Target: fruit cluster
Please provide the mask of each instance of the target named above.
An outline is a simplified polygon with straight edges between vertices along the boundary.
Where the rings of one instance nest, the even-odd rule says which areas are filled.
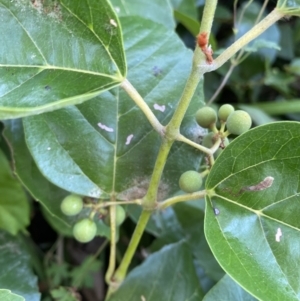
[[[205,106],[196,112],[196,120],[199,125],[204,128],[209,129],[212,131],[203,137],[202,145],[207,148],[210,148],[214,150],[214,157],[217,157],[229,143],[227,136],[231,134],[240,135],[249,130],[252,124],[251,116],[246,112],[242,110],[235,110],[233,106],[229,104],[224,104],[219,109],[217,113],[213,108]],[[181,190],[188,193],[192,193],[200,190],[203,180],[201,174],[196,171],[191,170],[183,173],[179,180],[179,186]],[[220,129],[218,130],[216,126],[218,119],[220,123]],[[215,144],[219,141],[217,145]]]
[[[97,232],[97,226],[93,218],[97,210],[100,214],[100,216],[104,216],[103,220],[109,227],[110,223],[110,216],[107,210],[97,204],[93,205],[93,204],[88,207],[94,207],[91,214],[88,218],[83,218],[76,222],[73,228],[73,232],[74,238],[78,241],[82,243],[86,243],[92,240],[96,236]],[[84,207],[83,197],[75,194],[70,194],[63,199],[61,203],[61,209],[64,214],[68,216],[73,216],[77,215],[81,212]],[[119,205],[115,205],[116,215],[116,223],[115,221],[117,227],[121,225],[126,218],[126,214],[124,208]]]
[[[222,124],[226,125],[227,130],[228,134],[240,135],[245,132],[249,130],[252,124],[251,116],[246,112],[242,110],[235,110],[233,106],[229,104],[225,104],[220,107],[218,113],[212,108],[206,106],[200,109],[196,113],[196,120],[199,125],[204,128],[210,129],[214,129],[217,121],[217,116],[220,121],[222,127]]]

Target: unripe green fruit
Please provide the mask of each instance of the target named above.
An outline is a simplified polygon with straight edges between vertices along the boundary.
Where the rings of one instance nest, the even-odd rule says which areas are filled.
[[[238,110],[233,112],[229,115],[229,116],[226,123],[227,130],[232,134],[236,135],[240,135],[250,129],[252,122],[250,115],[246,112],[242,110]]]
[[[83,243],[86,243],[90,241],[96,236],[97,228],[96,223],[90,219],[89,218],[85,218],[76,223],[73,228],[73,234],[76,240]]]
[[[216,123],[217,119],[217,115],[215,111],[215,110],[210,107],[203,107],[196,112],[196,120],[199,125],[204,128],[209,128],[214,124]]]
[[[72,216],[76,215],[82,210],[83,206],[83,201],[81,196],[73,194],[70,194],[64,198],[61,204],[61,209],[64,214],[68,216]]]
[[[200,190],[203,181],[201,176],[198,172],[194,171],[191,170],[191,171],[184,172],[181,176],[179,180],[179,185],[181,190],[188,193],[192,193],[197,191]]]
[[[221,121],[225,121],[227,120],[229,115],[235,110],[233,106],[229,104],[225,104],[220,107],[218,112],[218,116]]]
[[[124,221],[126,217],[126,213],[123,207],[119,205],[116,205],[116,225],[117,227],[121,225]],[[108,225],[110,225],[110,216],[109,214],[105,217],[104,222]]]
[[[204,136],[203,139],[202,144],[204,147],[211,148],[213,146],[214,142],[213,138],[214,138],[215,133],[211,132],[210,133]]]

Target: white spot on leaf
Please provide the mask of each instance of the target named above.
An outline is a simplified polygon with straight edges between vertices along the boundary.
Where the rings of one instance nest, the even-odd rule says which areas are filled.
[[[51,150],[51,147],[48,147],[47,150]]]
[[[108,132],[114,132],[114,129],[107,126],[101,123],[96,124],[102,129]]]
[[[153,106],[155,110],[157,110],[163,112],[164,112],[166,107],[164,106],[166,105],[159,106],[161,105],[155,104],[153,105],[155,106]]]
[[[281,228],[278,228],[276,233],[275,238],[276,242],[280,242],[280,241],[282,234]]]
[[[117,27],[117,24],[115,20],[114,19],[110,19],[110,24],[114,26],[115,27]]]
[[[114,8],[116,12],[116,13],[120,13],[120,7],[116,7],[118,6],[114,7]]]
[[[124,144],[129,145],[131,141],[134,136],[135,135],[131,134],[128,136],[127,135],[126,142],[126,143]]]

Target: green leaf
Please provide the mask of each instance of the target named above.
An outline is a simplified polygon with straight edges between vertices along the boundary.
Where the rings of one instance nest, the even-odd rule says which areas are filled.
[[[1,265],[0,274],[0,288],[11,290],[14,293],[21,296],[26,300],[35,301],[40,301],[40,295],[38,291],[37,281],[37,277],[33,273],[30,264],[30,257],[25,248],[24,243],[19,237],[14,237],[3,231],[0,234],[0,267]],[[1,297],[1,301],[3,300]]]
[[[58,3],[52,2],[19,1],[1,0],[0,7],[2,43],[0,49],[0,83],[1,87],[0,104],[0,119],[15,118],[54,110],[68,105],[81,103],[98,95],[102,91],[109,89],[119,84],[126,75],[126,65],[119,21],[113,9],[107,1],[81,1],[80,4],[71,0],[62,0]]]
[[[197,11],[195,0],[171,0],[172,5],[174,9],[174,12],[177,12],[176,11],[190,18],[190,19],[197,20],[198,16]]]
[[[8,162],[4,154],[0,148],[0,228],[5,230],[14,235],[16,235],[18,231],[25,229],[25,227],[29,225],[29,217],[30,211],[29,204],[27,200],[26,196],[20,184],[13,176]]]
[[[291,85],[295,80],[295,76],[292,75],[285,72],[280,71],[278,68],[267,69],[266,75],[264,81],[265,85],[270,86],[282,93],[288,96],[292,94]]]
[[[14,120],[9,120],[4,122],[5,126],[4,134],[10,145],[11,149],[13,149],[13,155],[16,173],[24,185],[33,196],[35,200],[39,201],[43,206],[43,213],[50,225],[59,233],[66,236],[73,236],[71,227],[76,221],[89,215],[90,211],[86,209],[84,210],[78,215],[74,217],[68,217],[62,213],[60,206],[61,202],[68,193],[49,182],[40,172],[32,158],[29,152],[25,140],[21,119],[16,119]],[[101,220],[95,220],[97,227],[97,235],[104,236],[108,238],[110,237],[109,227],[104,224]]]
[[[147,188],[161,139],[125,92],[121,90],[114,90],[102,94],[98,97],[86,103],[73,107],[65,108],[55,112],[25,118],[23,122],[25,131],[25,137],[27,145],[40,170],[47,179],[56,185],[66,190],[86,196],[107,198],[110,193],[119,193],[117,198],[125,200],[143,196]],[[187,50],[174,32],[167,30],[164,26],[136,17],[121,17],[124,34],[124,38],[128,61],[129,71],[128,78],[139,91],[155,114],[162,123],[166,124],[174,111],[190,70],[192,53]],[[159,193],[159,200],[178,190],[178,181],[180,174],[188,168],[195,169],[199,166],[201,155],[192,148],[177,142],[172,149],[164,174]],[[182,132],[192,139],[197,140],[202,129],[194,121],[194,113],[201,104],[203,98],[201,82],[186,116],[182,126]],[[136,32],[133,39],[132,31]]]
[[[163,301],[167,300],[178,301],[196,301],[201,300],[203,296],[198,282],[193,263],[193,259],[189,249],[184,242],[180,242],[165,247],[161,250],[149,256],[143,264],[131,271],[118,290],[112,296],[108,301],[125,301],[123,300],[138,301],[144,300],[151,301]]]
[[[182,228],[184,235],[183,237],[187,242],[191,248],[195,256],[196,260],[199,264],[204,270],[205,274],[217,282],[224,274],[224,272],[216,261],[207,243],[204,233],[204,213],[201,204],[196,204],[199,202],[204,202],[204,200],[198,200],[200,201],[186,202],[174,205],[174,209],[178,220]]]
[[[27,301],[24,298],[11,292],[10,290],[0,289],[0,299],[3,301]]]
[[[128,1],[118,0],[111,0],[112,5],[113,5],[115,10],[119,17],[138,16],[152,21],[159,24],[163,25],[169,29],[173,29],[175,27],[175,23],[172,14],[172,8],[168,0],[154,0],[150,1],[144,0],[132,0]]]
[[[254,105],[256,107],[271,115],[279,115],[291,113],[299,113],[300,111],[300,99],[293,99],[289,100],[282,100],[270,102],[262,102]]]
[[[200,23],[196,20],[185,14],[177,10],[174,10],[174,16],[176,19],[178,21],[183,25],[187,28],[186,29],[190,31],[190,33],[194,35],[195,36],[199,33],[200,25]]]
[[[54,289],[50,291],[52,297],[53,297],[55,301],[77,301],[81,300],[81,297],[76,295],[78,294],[76,292],[74,289],[70,288],[62,287],[57,288],[59,289]]]
[[[77,288],[82,287],[88,287],[92,288],[94,285],[94,278],[93,271],[94,273],[98,271],[99,271],[102,265],[101,261],[96,259],[94,256],[89,256],[84,259],[84,260],[80,265],[80,266],[73,268],[73,269],[70,274],[72,278],[72,286]]]
[[[258,299],[256,299],[244,290],[227,275],[225,275],[209,292],[209,293],[205,295],[203,301],[254,301]]]
[[[299,220],[300,209],[299,187],[300,183],[298,166],[300,165],[300,150],[299,146],[300,130],[300,123],[294,122],[279,122],[255,128],[235,139],[222,153],[216,161],[206,181],[206,187],[208,191],[205,221],[205,233],[209,244],[217,260],[225,271],[246,290],[259,299],[264,301],[283,300],[295,301],[300,299],[300,270],[296,268],[300,259]],[[272,177],[273,181],[266,185],[266,177]],[[219,214],[215,215],[212,206],[217,208]]]

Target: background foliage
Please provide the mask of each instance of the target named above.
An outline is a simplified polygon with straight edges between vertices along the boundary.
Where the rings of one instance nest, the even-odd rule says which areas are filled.
[[[107,267],[109,229],[100,218],[97,222],[97,238],[89,244],[81,245],[72,239],[71,226],[79,219],[90,214],[87,208],[78,216],[70,218],[60,212],[60,201],[70,192],[105,200],[114,192],[119,200],[127,200],[143,196],[147,188],[160,142],[160,138],[128,95],[118,86],[125,77],[134,85],[162,124],[167,124],[173,114],[191,68],[195,36],[198,32],[204,1],[185,0],[125,1],[93,1],[76,3],[72,1],[16,1],[0,0],[0,7],[2,44],[0,48],[1,68],[1,82],[0,113],[2,134],[0,144],[0,226],[1,254],[0,292],[1,300],[103,300],[105,291],[104,274]],[[280,300],[299,300],[298,245],[299,227],[297,210],[299,180],[298,159],[299,123],[286,122],[259,127],[233,141],[217,161],[205,184],[207,189],[216,189],[216,195],[207,199],[206,209],[203,200],[181,203],[153,214],[131,266],[132,270],[118,291],[109,300],[188,300],[273,300],[280,296]],[[299,121],[299,29],[299,19],[294,18],[279,22],[243,50],[241,55],[214,72],[208,73],[200,83],[181,127],[181,133],[199,143],[205,133],[194,121],[195,110],[209,102],[222,82],[225,86],[216,97],[213,106],[229,103],[248,112],[257,126],[280,120]],[[220,0],[210,40],[216,55],[254,25],[264,1],[238,1],[236,13],[231,2]],[[178,180],[183,171],[198,168],[203,163],[200,152],[182,143],[175,143],[167,161],[159,191],[159,200],[179,193]],[[127,206],[128,218],[118,231],[117,260],[121,259],[130,238],[140,210],[137,206]],[[267,176],[274,176],[274,186],[262,192],[247,192],[238,197],[225,188],[241,188],[258,183]],[[274,239],[279,226],[284,234],[280,246]],[[266,7],[265,14],[275,6],[271,1]],[[231,72],[228,81],[223,83],[226,72]],[[212,207],[216,207],[221,213],[216,217]],[[241,286],[228,277],[233,277]]]

